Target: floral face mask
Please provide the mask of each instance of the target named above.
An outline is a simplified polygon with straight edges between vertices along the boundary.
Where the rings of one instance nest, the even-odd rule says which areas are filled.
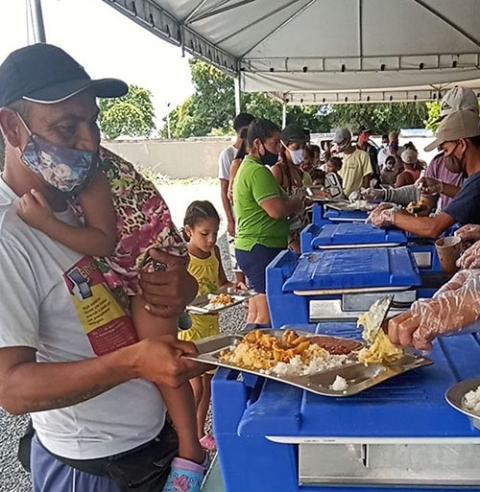
[[[41,177],[46,183],[62,192],[68,193],[72,193],[82,188],[86,183],[92,170],[94,170],[98,162],[98,153],[90,151],[73,149],[54,145],[36,134],[32,133],[20,115],[18,115],[29,134],[29,138],[25,147],[21,154],[21,158],[24,164],[31,170]]]

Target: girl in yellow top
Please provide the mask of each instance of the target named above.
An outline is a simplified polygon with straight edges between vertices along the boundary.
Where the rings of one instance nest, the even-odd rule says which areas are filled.
[[[189,264],[188,271],[198,282],[198,295],[202,296],[223,291],[235,285],[227,280],[221,261],[219,249],[216,244],[220,221],[218,213],[213,205],[208,201],[194,201],[187,209],[184,221],[184,231],[188,240]],[[215,441],[211,435],[204,435],[204,428],[211,395],[210,386],[212,375],[207,373],[190,381],[194,394],[197,407],[197,426],[200,443],[205,449],[215,449]],[[179,332],[179,338],[188,341],[193,341],[219,334],[219,324],[218,315],[192,315],[192,324],[191,329]]]

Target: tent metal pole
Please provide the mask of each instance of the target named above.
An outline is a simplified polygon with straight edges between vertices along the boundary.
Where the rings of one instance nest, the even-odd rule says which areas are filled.
[[[239,73],[235,76],[234,80],[235,100],[235,114],[238,115],[241,111],[241,96],[240,77],[240,73]]]
[[[33,26],[34,38],[35,43],[45,43],[46,39],[44,23],[42,9],[41,0],[28,0],[30,9],[32,15],[31,17]]]
[[[287,117],[287,105],[285,101],[285,99],[282,104],[282,128],[284,128],[286,127]]]

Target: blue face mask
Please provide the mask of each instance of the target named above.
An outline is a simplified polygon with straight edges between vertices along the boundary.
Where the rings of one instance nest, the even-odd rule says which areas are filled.
[[[73,149],[54,145],[41,137],[32,133],[19,114],[18,116],[29,133],[29,138],[21,156],[23,163],[32,171],[41,177],[46,183],[62,192],[71,193],[78,191],[87,183],[91,172],[97,167],[98,159],[98,153],[89,151]]]

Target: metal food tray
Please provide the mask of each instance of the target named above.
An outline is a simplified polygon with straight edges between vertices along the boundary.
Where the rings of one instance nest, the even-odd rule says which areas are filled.
[[[319,196],[321,192],[322,193],[328,193],[323,186],[306,186],[305,189],[308,200],[312,202],[331,203],[335,203],[338,199],[332,197],[328,198]]]
[[[414,369],[433,364],[432,360],[410,353],[406,353],[403,358],[394,364],[387,366],[379,364],[366,365],[353,359],[342,366],[305,376],[279,376],[258,371],[223,362],[219,360],[220,353],[242,340],[244,334],[224,334],[207,338],[196,343],[199,354],[195,356],[188,356],[189,359],[215,366],[222,367],[252,374],[288,384],[319,395],[331,397],[345,397],[355,395],[394,377]],[[330,388],[338,375],[347,381],[348,386],[346,390],[334,390]],[[294,330],[297,334],[309,337],[322,338],[322,335]],[[280,337],[284,330],[260,330],[265,333]],[[326,339],[336,339],[340,342],[352,342],[352,340],[338,337],[325,336]]]
[[[347,212],[361,211],[364,212],[370,212],[376,208],[378,204],[369,204],[364,207],[360,207],[355,204],[355,202],[341,201],[333,202],[324,204],[326,208],[342,212],[342,211]]]
[[[217,314],[222,311],[233,307],[256,295],[256,292],[252,291],[246,291],[239,293],[227,293],[233,298],[233,303],[228,305],[217,307],[219,308],[210,308],[206,307],[212,302],[212,298],[220,294],[221,293],[216,293],[197,297],[191,304],[187,306],[187,311],[193,314]]]
[[[461,413],[469,417],[472,424],[477,430],[480,430],[480,415],[475,413],[464,405],[464,397],[469,391],[476,390],[480,385],[480,378],[474,378],[461,381],[447,390],[445,398],[449,405]]]

